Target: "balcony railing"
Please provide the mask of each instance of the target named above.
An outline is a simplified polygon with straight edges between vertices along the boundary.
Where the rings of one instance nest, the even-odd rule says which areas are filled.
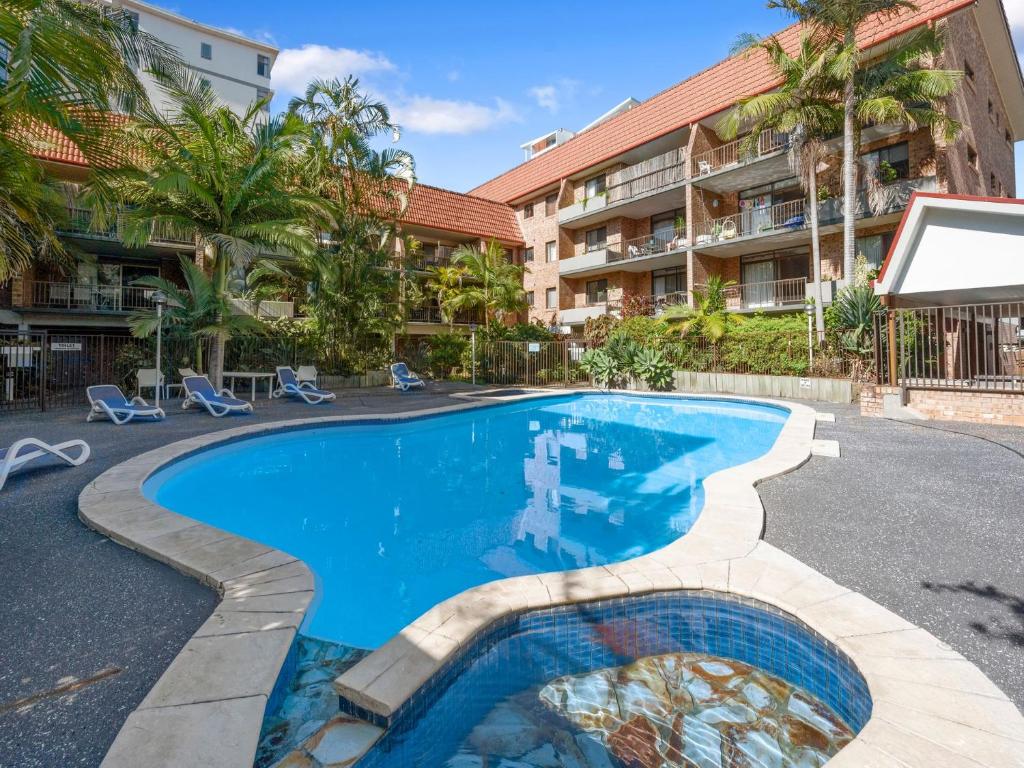
[[[75,206],[68,206],[68,222],[58,229],[61,233],[85,236],[100,239],[122,241],[124,214],[119,214],[114,221],[110,222],[104,228],[93,228],[95,214],[91,209]],[[157,244],[194,247],[194,236],[179,231],[165,222],[153,223],[149,242]]]
[[[607,187],[607,203],[612,203],[630,199],[681,183],[685,180],[686,152],[682,149],[676,149],[622,169],[613,175]]]
[[[257,317],[266,318],[291,318],[295,316],[294,302],[269,300],[257,301],[235,297],[231,297],[231,302],[238,314],[246,314]]]
[[[761,133],[753,151],[745,150],[746,138],[736,140],[693,156],[691,173],[694,178],[710,175],[726,168],[754,161],[762,157],[789,148],[789,135],[768,130]]]
[[[734,310],[749,310],[796,305],[802,305],[806,302],[807,290],[807,278],[802,277],[770,281],[745,283],[728,286],[724,289],[727,309]],[[697,287],[701,292],[707,288],[702,285]]]
[[[436,306],[428,306],[424,307],[414,307],[409,310],[409,322],[423,324],[446,324],[440,308]],[[483,324],[483,314],[477,310],[464,310],[456,313],[453,321],[455,325]]]
[[[800,199],[760,208],[749,208],[738,213],[698,223],[695,228],[695,242],[697,246],[740,238],[788,230],[802,229],[805,225],[805,201]]]
[[[413,258],[415,265],[419,268],[424,269],[451,266],[451,259],[452,255],[456,249],[452,246],[437,246],[434,253],[414,253]]]
[[[155,289],[135,286],[113,285],[98,285],[86,283],[51,282],[32,282],[27,286],[26,295],[30,307],[40,309],[58,309],[88,312],[121,313],[153,308],[152,296]]]
[[[672,234],[646,235],[624,241],[621,250],[613,260],[626,260],[657,255],[684,249],[687,245],[685,238],[685,229],[677,229]]]
[[[661,294],[645,295],[628,295],[624,298],[617,298],[606,303],[610,314],[621,315],[625,309],[631,315],[642,314],[652,317],[659,317],[668,307],[688,304],[688,293],[684,291],[679,291]]]

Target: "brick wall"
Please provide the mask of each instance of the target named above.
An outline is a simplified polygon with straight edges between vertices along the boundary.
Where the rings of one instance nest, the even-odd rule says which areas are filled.
[[[533,216],[529,219],[524,217],[525,204],[516,205],[516,218],[521,230],[526,247],[534,248],[534,260],[526,265],[528,271],[524,276],[524,291],[534,292],[534,305],[527,312],[529,322],[539,320],[545,324],[552,323],[558,310],[547,310],[545,299],[547,288],[559,286],[558,262],[546,263],[545,244],[550,241],[559,242],[560,254],[571,255],[573,251],[572,230],[559,231],[557,215],[557,211],[550,216],[545,215],[545,195],[532,200],[533,208]]]
[[[948,191],[956,194],[1005,195],[1012,198],[1015,194],[1015,175],[1013,145],[1006,140],[1006,113],[972,8],[951,16],[943,25],[946,35],[946,45],[943,66],[963,71],[968,64],[974,73],[973,79],[965,76],[959,91],[949,99],[948,113],[963,125],[960,138],[940,154],[940,173]],[[968,145],[977,152],[976,168],[968,160]],[[991,174],[996,176],[996,187],[992,186]],[[939,143],[946,146],[940,136]]]
[[[975,391],[952,391],[908,390],[907,395],[907,405],[927,418],[940,421],[956,421],[1024,426],[1024,394]],[[877,417],[882,416],[882,399],[885,394],[898,394],[901,388],[888,386],[871,385],[861,388],[861,415]]]

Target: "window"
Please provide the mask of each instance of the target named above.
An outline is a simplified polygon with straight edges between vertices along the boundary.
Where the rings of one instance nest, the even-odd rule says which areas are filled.
[[[603,303],[607,301],[607,279],[599,279],[586,282],[586,300],[588,305]]]
[[[975,170],[978,170],[978,157],[977,152],[974,147],[968,144],[967,147],[967,157],[968,165]]]
[[[589,199],[598,196],[606,191],[606,176],[603,174],[586,181],[585,186],[585,197]]]
[[[524,250],[524,262],[534,262],[534,248],[530,247]]]
[[[127,24],[132,31],[137,32],[139,29],[139,24],[140,18],[138,12],[125,10],[124,13],[124,18]]]
[[[201,83],[204,89],[211,89],[212,85],[210,80],[204,77],[205,78],[200,78]]]
[[[546,243],[545,248],[546,260],[549,263],[558,261],[558,253],[556,241],[551,241]]]
[[[528,306],[533,307],[535,303],[535,295],[534,291],[526,291],[526,302]]]
[[[606,227],[605,226],[587,231],[585,236],[586,240],[586,252],[601,250],[606,247],[607,233]]]
[[[208,43],[203,42],[201,45],[201,58],[208,60],[212,60],[212,45]]]
[[[545,199],[545,216],[552,216],[556,214],[557,210],[557,194],[550,194]]]
[[[975,79],[975,75],[974,71],[969,62],[966,59],[964,62],[964,70],[965,76],[968,81],[973,83]]]
[[[270,90],[262,87],[256,87],[256,96],[257,100],[261,100],[268,99],[271,94]],[[269,101],[262,106],[262,111],[269,112]]]
[[[524,206],[523,215],[524,219],[528,219],[533,217],[534,213],[534,207],[533,203],[529,203]]]
[[[810,251],[806,246],[796,248],[773,251],[741,257],[741,300],[743,308],[747,309],[760,307],[776,306],[782,303],[804,303],[803,287],[798,288],[792,283],[783,283],[779,281],[807,280],[811,274],[810,265]]]
[[[685,235],[685,215],[682,208],[657,214],[651,217],[651,235],[657,243],[669,243],[674,240],[677,234],[681,237]]]
[[[910,172],[908,143],[904,142],[863,154],[862,158],[866,171],[866,175],[874,175],[881,183],[886,184],[909,178]]]
[[[557,288],[548,288],[545,293],[546,301],[546,309],[557,309]]]
[[[257,54],[257,75],[260,76],[269,78],[271,73],[271,66],[270,59],[267,55]]]
[[[894,237],[894,232],[856,238],[855,253],[864,256],[870,266],[874,269],[880,268],[888,252]]]
[[[662,297],[670,294],[681,293],[687,291],[685,267],[673,267],[653,271],[651,278],[651,296]]]

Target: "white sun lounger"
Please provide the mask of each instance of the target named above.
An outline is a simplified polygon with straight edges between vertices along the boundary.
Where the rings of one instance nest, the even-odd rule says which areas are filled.
[[[410,372],[407,366],[404,362],[398,362],[391,365],[391,373],[394,387],[399,389],[404,392],[417,387],[425,387],[425,382],[414,373]]]
[[[129,401],[117,385],[94,385],[87,388],[87,395],[91,408],[87,419],[90,423],[94,419],[106,417],[118,425],[122,425],[137,417],[145,417],[157,419],[163,419],[166,413],[160,408],[149,404],[140,397],[136,397]]]
[[[335,400],[335,393],[325,390],[319,389],[309,382],[299,382],[295,371],[290,366],[278,366],[276,369],[279,386],[272,394],[273,397],[278,398],[285,396],[299,397],[309,404],[316,404]]]
[[[182,406],[184,410],[195,404],[202,405],[213,417],[222,417],[230,413],[252,413],[253,407],[251,403],[235,398],[232,391],[226,388],[217,392],[208,378],[204,375],[183,377],[182,383],[186,396]]]
[[[3,488],[9,475],[30,462],[48,456],[53,456],[71,466],[78,466],[84,463],[90,456],[90,447],[82,440],[72,440],[52,445],[34,438],[25,438],[15,442],[8,450],[0,449],[0,489]],[[72,456],[68,450],[78,449],[78,456]]]

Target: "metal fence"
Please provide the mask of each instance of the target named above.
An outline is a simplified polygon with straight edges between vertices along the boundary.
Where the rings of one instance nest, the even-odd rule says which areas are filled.
[[[579,363],[588,346],[586,342],[579,340],[530,342],[508,341],[494,341],[481,344],[478,366],[478,381],[498,385],[547,386],[569,386],[589,383],[589,377],[580,370]]]
[[[878,383],[921,389],[1023,392],[1024,388],[1024,300],[1011,302],[891,310],[877,314],[875,320],[875,363]]]
[[[2,331],[0,335],[0,412],[40,410],[86,404],[86,386],[116,383],[129,395],[137,391],[137,373],[139,369],[155,367],[155,337],[142,339],[121,335]],[[391,357],[391,344],[367,344],[356,346],[325,345],[297,339],[271,336],[235,337],[226,344],[224,370],[273,372],[278,365],[314,365],[324,374],[350,374],[385,368]],[[167,383],[180,381],[179,367],[208,371],[213,340],[164,336],[160,367]]]

